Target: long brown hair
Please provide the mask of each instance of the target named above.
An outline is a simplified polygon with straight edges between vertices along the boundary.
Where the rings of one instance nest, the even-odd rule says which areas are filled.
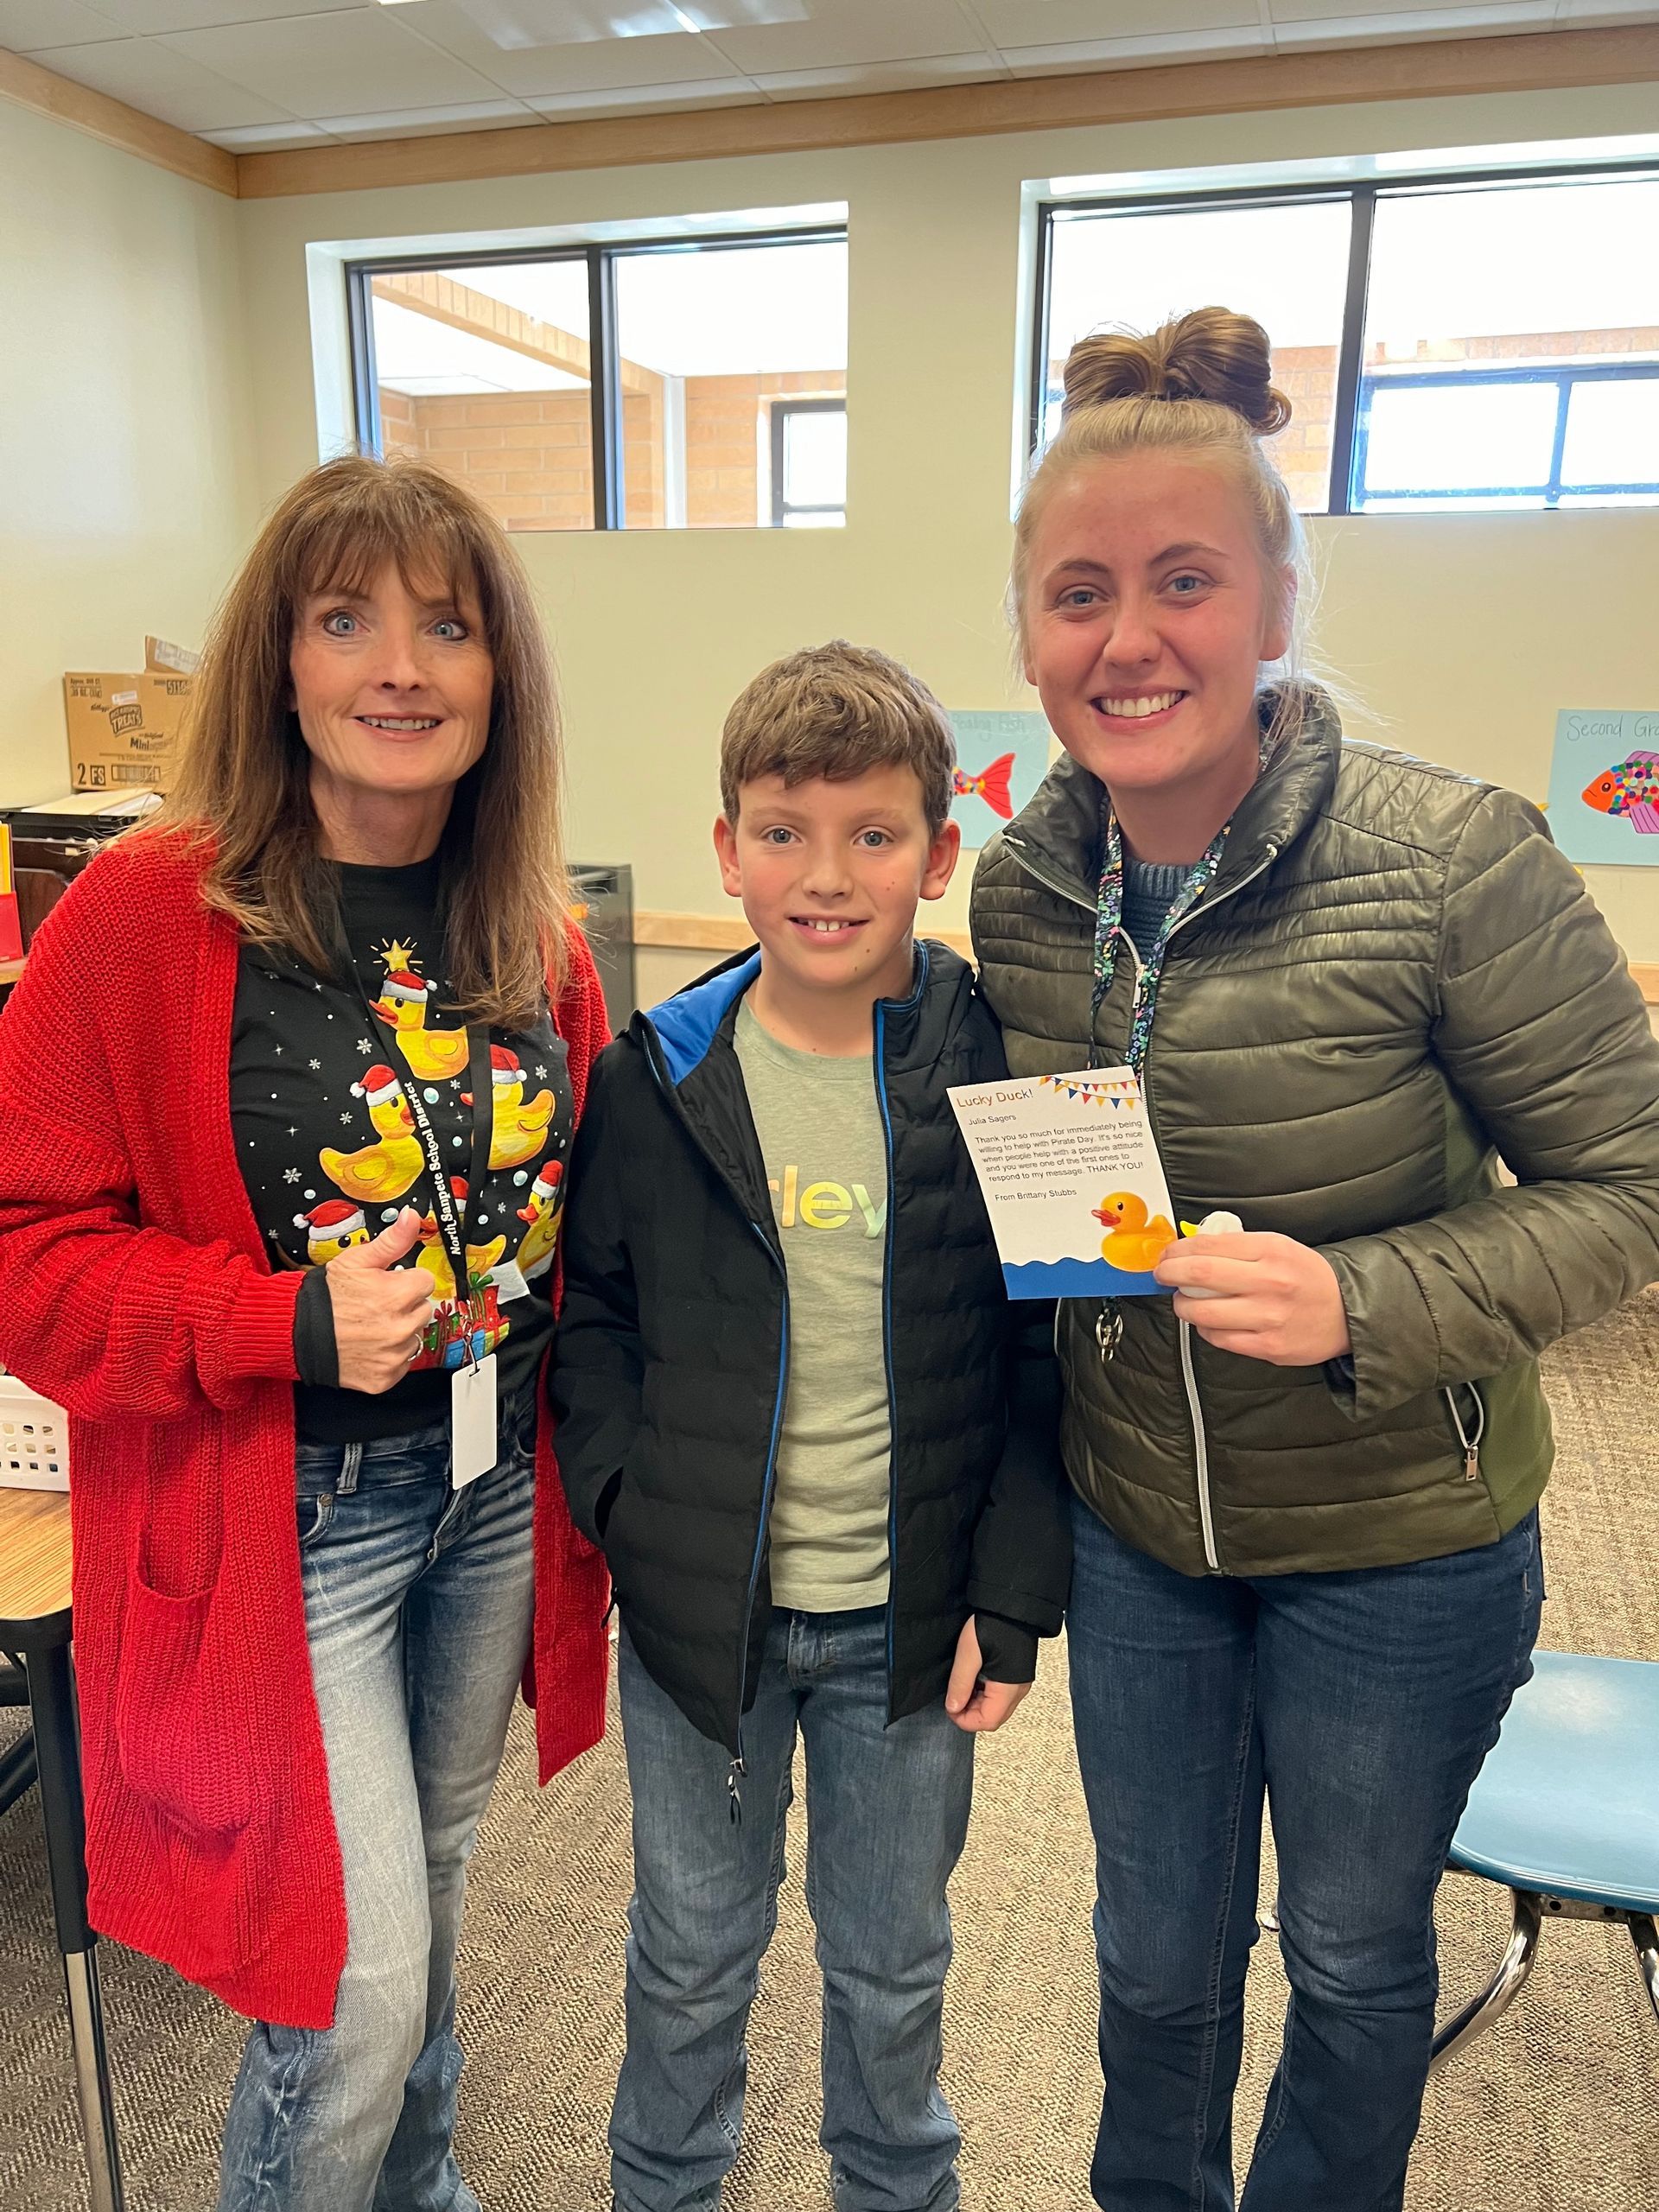
[[[290,649],[300,610],[313,594],[365,591],[391,562],[412,592],[442,578],[454,596],[476,598],[493,663],[493,690],[486,750],[458,783],[439,850],[447,952],[456,1008],[467,1020],[518,1028],[536,1019],[550,974],[563,976],[569,890],[561,829],[562,735],[551,657],[523,566],[499,523],[469,489],[424,461],[346,456],[322,464],[296,484],[276,506],[218,611],[204,654],[180,769],[163,810],[144,829],[186,828],[210,849],[203,895],[255,942],[282,944],[323,975],[340,970],[338,874],[319,850],[319,826],[309,789],[310,756],[289,702]]]

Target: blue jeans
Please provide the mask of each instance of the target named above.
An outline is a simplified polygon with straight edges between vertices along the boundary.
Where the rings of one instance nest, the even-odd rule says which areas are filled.
[[[741,1821],[731,1817],[727,1750],[698,1732],[645,1671],[623,1627],[618,1675],[633,1808],[635,1879],[627,1948],[626,2049],[610,2128],[613,2183],[620,2212],[713,2212],[738,2151],[747,2076],[746,2025],[776,1917],[798,1728],[805,1744],[808,1818],[806,1890],[823,1976],[823,2133],[837,2212],[950,2212],[957,2203],[958,2130],[938,2083],[944,1986],[952,1948],[945,1887],[963,1846],[970,1802],[974,1743],[936,1703],[887,1727],[885,1615],[874,1608],[833,1615],[778,1611],[771,1624],[753,1706],[745,1718]]]
[[[1291,1992],[1282,2045],[1243,2199],[1245,2212],[1397,2212],[1427,2076],[1438,1986],[1433,1917],[1433,1897],[1459,1815],[1515,1689],[1529,1676],[1542,1592],[1536,1514],[1492,1545],[1400,1567],[1244,1579],[1184,1577],[1122,1543],[1081,1502],[1074,1502],[1075,1566],[1068,1628],[1077,1751],[1097,1852],[1100,2056],[1107,2088],[1090,2177],[1096,2203],[1116,2212],[1231,2212],[1231,2109],[1241,2056],[1245,1978],[1254,1942],[1264,1794],[1270,1807],[1278,1865],[1281,1947]]]
[[[461,2056],[454,2032],[454,1967],[468,1858],[496,1774],[531,1627],[534,1393],[502,1409],[501,1451],[494,1469],[458,1492],[450,1486],[448,1422],[410,1436],[346,1446],[302,1445],[297,1454],[298,1510],[308,1636],[345,1878],[348,1947],[332,2028],[323,2031],[257,2024],[248,2037],[222,2145],[220,2212],[479,2212],[450,2149]]]

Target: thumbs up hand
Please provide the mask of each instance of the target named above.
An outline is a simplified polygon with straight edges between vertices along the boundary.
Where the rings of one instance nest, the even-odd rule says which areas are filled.
[[[419,1241],[423,1219],[416,1209],[407,1206],[372,1242],[350,1248],[327,1262],[324,1271],[332,1308],[340,1387],[372,1395],[383,1394],[402,1380],[419,1351],[432,1307],[430,1279],[423,1269],[398,1267]]]

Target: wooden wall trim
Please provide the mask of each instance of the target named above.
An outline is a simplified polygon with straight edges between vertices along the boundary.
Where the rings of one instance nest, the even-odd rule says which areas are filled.
[[[230,152],[0,48],[0,98],[68,126],[181,176],[233,198],[238,194],[238,157]]]
[[[0,48],[0,97],[230,197],[264,198],[774,153],[810,151],[1323,105],[1659,81],[1659,25],[1633,24],[1098,72],[671,114],[653,114],[238,156]]]
[[[745,949],[753,942],[753,933],[741,912],[725,916],[638,909],[634,914],[633,941],[636,946],[690,951],[728,952]],[[1630,963],[1630,973],[1648,1005],[1659,1007],[1659,963]],[[944,942],[968,957],[972,957],[969,933],[924,927],[921,933]]]
[[[1659,25],[1632,25],[1613,29],[1555,31],[1117,70],[670,114],[653,114],[240,156],[237,171],[241,197],[261,198],[785,152],[798,152],[1277,109],[1628,83],[1659,79]]]

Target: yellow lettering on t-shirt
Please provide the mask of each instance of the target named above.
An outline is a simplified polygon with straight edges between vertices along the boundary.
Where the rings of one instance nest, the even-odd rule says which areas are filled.
[[[851,1195],[843,1185],[834,1182],[817,1182],[810,1185],[801,1193],[799,1203],[800,1217],[804,1225],[813,1229],[835,1230],[845,1225],[851,1217],[853,1203]]]
[[[852,1185],[853,1196],[865,1221],[867,1236],[872,1239],[880,1235],[886,1221],[887,1204],[885,1198],[879,1205],[873,1204],[867,1188],[861,1183]]]
[[[783,1179],[781,1226],[785,1229],[794,1227],[796,1217],[796,1197],[798,1179],[798,1168],[792,1164],[785,1167]]]

